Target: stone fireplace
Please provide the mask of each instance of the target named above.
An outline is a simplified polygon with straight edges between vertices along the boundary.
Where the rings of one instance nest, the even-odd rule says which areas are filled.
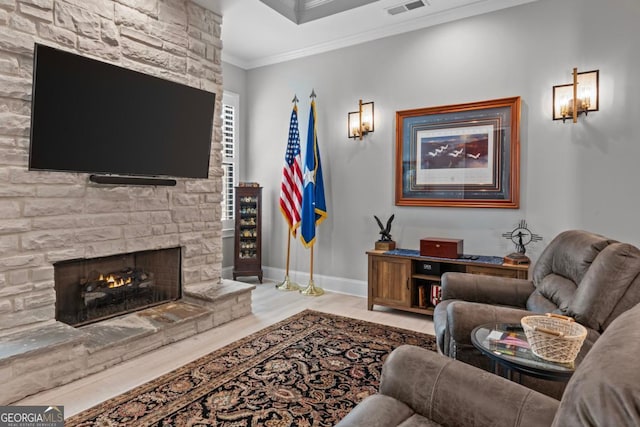
[[[7,404],[28,395],[78,379],[151,350],[201,332],[251,313],[251,288],[238,283],[226,283],[221,279],[222,247],[221,201],[222,197],[221,132],[222,68],[221,63],[221,17],[189,0],[150,0],[141,2],[116,0],[71,0],[39,1],[15,0],[0,3],[0,95],[4,107],[0,114],[0,345],[0,404]],[[91,182],[86,174],[28,170],[34,42],[47,45],[216,93],[215,117],[208,179],[178,179],[175,187],[104,185]],[[179,277],[177,290],[167,291],[162,304],[145,300],[146,308],[109,318],[101,311],[108,305],[128,305],[123,302],[144,297],[152,275],[155,287],[165,272],[138,261],[149,251],[171,248],[174,253],[170,275]],[[103,269],[121,279],[133,278],[138,281],[139,293],[100,290],[105,279],[91,273]],[[74,296],[59,296],[56,278],[69,274],[73,279]],[[75,327],[59,320],[58,307],[82,312],[69,320]],[[69,264],[79,260],[96,260],[100,267]],[[89,324],[82,311],[91,305],[95,322]],[[120,254],[134,254],[135,262]]]
[[[48,324],[56,320],[56,306],[68,304],[57,300],[54,265],[71,260],[90,259],[168,248],[181,248],[180,262],[183,291],[192,286],[214,286],[220,282],[222,269],[221,202],[222,183],[220,114],[222,94],[220,56],[220,33],[221,17],[187,0],[153,0],[142,2],[57,0],[25,4],[13,2],[0,6],[0,10],[6,10],[11,20],[0,20],[0,62],[6,66],[0,66],[0,97],[7,99],[0,129],[0,238],[0,336]],[[216,93],[214,127],[208,179],[178,179],[174,187],[128,185],[102,185],[91,182],[87,174],[28,170],[31,98],[34,46],[36,42]],[[20,22],[25,25],[14,26],[9,22]],[[118,266],[109,270],[115,271],[127,266]]]
[[[181,295],[181,247],[122,254],[90,259],[63,261],[54,264],[54,285],[56,293],[56,319],[72,326],[80,326],[178,299]]]

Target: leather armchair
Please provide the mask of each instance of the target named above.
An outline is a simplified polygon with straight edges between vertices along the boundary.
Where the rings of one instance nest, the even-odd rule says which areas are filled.
[[[474,348],[470,340],[470,333],[477,325],[493,322],[519,323],[522,317],[537,313],[557,313],[572,317],[587,328],[588,334],[577,360],[581,360],[612,321],[629,308],[640,302],[640,250],[632,245],[619,242],[587,231],[571,230],[557,235],[542,252],[533,270],[531,280],[515,279],[457,273],[445,273],[442,278],[442,302],[436,306],[433,318],[439,352],[455,359],[489,370],[489,360]],[[540,381],[543,386],[532,386],[557,398],[562,394],[563,385]]]
[[[337,426],[341,427],[434,426],[475,426],[554,427],[577,426],[640,426],[640,372],[637,368],[637,356],[640,352],[640,305],[623,314],[610,325],[579,366],[569,382],[565,393],[560,401],[488,372],[419,347],[404,345],[393,351],[383,365],[379,393],[368,397],[357,405]]]

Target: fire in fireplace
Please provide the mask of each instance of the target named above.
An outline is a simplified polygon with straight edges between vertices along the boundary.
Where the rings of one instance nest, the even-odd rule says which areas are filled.
[[[131,253],[99,258],[65,261],[54,264],[54,269],[56,296],[56,319],[73,326],[79,326],[162,303],[178,299],[181,293],[180,270],[181,261],[180,248],[171,248],[158,250]]]
[[[91,273],[89,280],[84,284],[84,288],[81,292],[84,300],[85,307],[101,307],[124,302],[134,298],[137,299],[149,300],[148,303],[152,302],[153,277],[151,273],[146,273],[143,269],[130,267],[116,272],[111,272],[106,275],[95,271]]]

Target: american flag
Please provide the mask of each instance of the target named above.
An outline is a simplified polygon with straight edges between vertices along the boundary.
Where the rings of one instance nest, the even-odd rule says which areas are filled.
[[[284,164],[280,196],[280,209],[288,224],[290,231],[295,238],[301,219],[302,184],[300,141],[297,112],[297,106],[294,105],[290,121],[289,135]]]

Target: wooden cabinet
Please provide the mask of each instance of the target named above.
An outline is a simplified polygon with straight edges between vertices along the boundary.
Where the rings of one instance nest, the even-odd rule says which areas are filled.
[[[257,276],[261,284],[262,282],[263,273],[261,265],[261,197],[262,187],[256,186],[239,186],[235,188],[235,233],[233,278],[234,280],[239,276]]]
[[[411,261],[407,259],[396,259],[383,257],[369,256],[369,262],[368,309],[371,310],[374,302],[378,304],[393,307],[410,307],[410,299]]]
[[[418,251],[404,250],[389,251],[368,251],[368,309],[372,310],[375,305],[431,315],[438,300],[441,277],[445,272],[464,272],[468,273],[527,279],[528,275],[528,265],[505,265],[500,262],[501,258],[481,256],[476,259],[446,259],[420,256]]]

